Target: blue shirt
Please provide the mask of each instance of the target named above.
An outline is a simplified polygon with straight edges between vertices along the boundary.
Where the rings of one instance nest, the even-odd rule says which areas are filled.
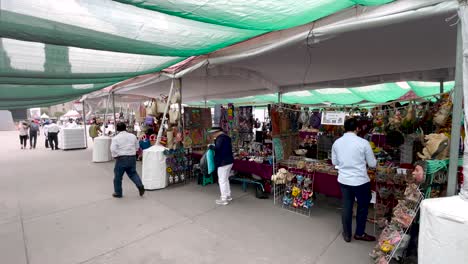
[[[346,133],[333,144],[332,151],[332,162],[338,170],[338,182],[345,185],[356,186],[362,185],[370,181],[367,172],[366,164],[370,167],[375,167],[377,163],[369,142],[359,137],[355,133],[349,132]]]

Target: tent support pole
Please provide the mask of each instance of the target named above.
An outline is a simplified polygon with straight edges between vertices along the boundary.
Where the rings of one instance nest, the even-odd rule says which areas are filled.
[[[85,102],[83,99],[82,103],[83,117],[84,131],[85,143],[85,147],[88,148],[87,132],[86,119],[86,113]]]
[[[178,79],[179,83],[179,89],[180,99],[178,103],[179,118],[178,123],[178,128],[183,130],[183,125],[182,108],[182,78],[180,78]]]
[[[448,173],[448,177],[447,196],[452,196],[456,194],[457,184],[457,173],[459,154],[460,135],[462,112],[463,84],[463,50],[462,36],[461,23],[458,23],[457,34],[457,50],[455,80],[455,85],[453,93],[453,105],[452,122],[450,144],[450,160]]]
[[[107,124],[107,118],[109,105],[110,101],[111,93],[109,93],[106,103],[106,109],[104,119],[104,128]],[[105,135],[105,130],[104,133]]]
[[[440,94],[444,93],[444,81],[442,80],[440,80]]]
[[[159,129],[156,142],[155,145],[159,145],[160,142],[162,137],[164,126],[167,120],[167,115],[168,111],[171,101],[173,94],[174,84],[175,80],[173,79],[172,78],[168,99],[165,108],[162,120]]]
[[[114,128],[115,130],[116,128],[116,126],[117,124],[115,116],[116,116],[115,113],[116,115],[115,100],[115,92],[113,92],[112,95],[112,100],[113,112]]]

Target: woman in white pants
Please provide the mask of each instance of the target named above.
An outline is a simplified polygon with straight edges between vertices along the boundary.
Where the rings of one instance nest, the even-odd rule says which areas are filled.
[[[216,204],[221,205],[226,205],[232,200],[229,179],[231,169],[233,165],[234,159],[232,151],[232,147],[231,138],[223,132],[223,130],[219,127],[214,127],[209,130],[210,136],[214,139],[215,143],[215,156],[214,158],[217,169],[218,177],[218,181],[220,188],[220,199],[216,200]]]

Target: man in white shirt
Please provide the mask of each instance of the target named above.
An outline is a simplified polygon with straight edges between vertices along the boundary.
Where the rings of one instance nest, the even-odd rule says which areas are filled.
[[[369,205],[371,198],[371,191],[370,180],[367,173],[367,165],[370,167],[375,167],[377,162],[370,146],[369,142],[357,136],[359,129],[357,120],[352,118],[345,121],[344,127],[346,133],[333,144],[332,151],[332,162],[339,171],[338,181],[340,185],[343,197],[343,210],[342,215],[343,237],[346,242],[350,242],[352,233],[352,219],[354,202],[357,201],[356,231],[354,237],[357,240],[370,241],[375,241],[375,237],[369,235],[365,233]]]
[[[125,123],[117,123],[117,130],[118,134],[112,139],[111,147],[111,151],[112,155],[116,160],[114,170],[114,190],[113,197],[117,198],[121,198],[123,194],[122,191],[122,182],[123,174],[126,172],[128,176],[134,183],[138,189],[140,196],[143,196],[145,190],[140,178],[136,170],[136,153],[139,148],[139,142],[135,135],[127,132]]]
[[[58,133],[60,132],[60,128],[56,123],[56,121],[52,121],[52,123],[47,127],[47,131],[49,143],[51,150],[55,150],[59,149],[58,146]]]

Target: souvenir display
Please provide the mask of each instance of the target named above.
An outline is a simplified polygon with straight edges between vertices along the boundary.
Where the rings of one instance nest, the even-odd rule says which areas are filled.
[[[166,170],[169,184],[185,183],[187,179],[192,177],[193,170],[192,149],[186,149],[183,147],[177,147],[179,148],[165,150],[163,154],[165,155],[166,159]]]
[[[282,185],[284,189],[281,199],[283,207],[288,207],[295,210],[299,209],[308,211],[314,205],[313,200],[313,176],[310,174],[300,175],[302,174],[294,174],[290,172],[284,168],[281,168],[278,173],[272,176],[272,181],[277,185]]]

